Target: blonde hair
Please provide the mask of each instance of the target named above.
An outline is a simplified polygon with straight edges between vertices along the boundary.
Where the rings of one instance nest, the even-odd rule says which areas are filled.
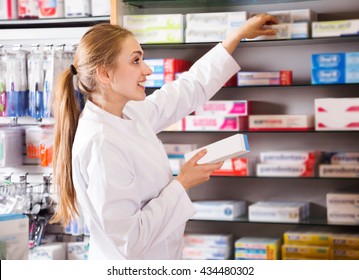
[[[120,52],[124,41],[127,37],[133,34],[124,28],[106,23],[102,23],[94,26],[84,34],[77,48],[73,63],[74,69],[66,69],[62,74],[59,79],[54,92],[53,106],[52,108],[55,119],[54,136],[54,151],[53,162],[54,184],[59,195],[58,204],[55,213],[50,222],[55,223],[59,222],[65,226],[79,214],[76,197],[76,193],[72,177],[72,148],[80,113],[79,105],[75,93],[73,78],[77,74],[77,84],[79,91],[87,97],[91,99],[91,94],[97,90],[96,85],[96,70],[100,65],[114,70],[116,59]]]

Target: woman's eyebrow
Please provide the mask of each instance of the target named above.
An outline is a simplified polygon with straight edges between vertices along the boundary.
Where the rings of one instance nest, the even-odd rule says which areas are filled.
[[[131,56],[133,56],[134,54],[138,54],[142,56],[143,56],[143,51],[138,50],[133,52],[132,51]]]

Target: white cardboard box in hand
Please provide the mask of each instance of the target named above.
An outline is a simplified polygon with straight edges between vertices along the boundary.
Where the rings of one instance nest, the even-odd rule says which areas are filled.
[[[234,158],[247,153],[250,151],[247,138],[247,135],[241,134],[237,134],[221,140],[200,148],[192,151],[185,154],[185,160],[187,161],[191,158],[197,153],[201,150],[206,149],[208,153],[198,161],[198,164],[211,163],[215,163],[223,161],[227,159]]]

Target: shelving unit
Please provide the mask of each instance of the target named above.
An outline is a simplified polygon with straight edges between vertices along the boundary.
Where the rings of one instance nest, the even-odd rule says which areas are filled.
[[[311,54],[326,52],[344,52],[359,51],[359,36],[336,38],[322,38],[287,40],[241,42],[233,55],[237,60],[243,71],[274,71],[286,69],[293,70],[293,86],[264,86],[230,87],[222,88],[213,100],[253,100],[253,114],[314,114],[314,98],[337,97],[358,97],[359,84],[312,85],[310,80],[311,74]],[[334,231],[341,230],[346,232],[359,233],[357,226],[347,225],[328,224],[326,218],[326,193],[343,189],[358,190],[359,178],[320,178],[316,177],[304,178],[260,177],[253,176],[240,177],[213,176],[210,181],[189,191],[192,200],[231,199],[244,199],[249,203],[266,199],[278,200],[282,199],[311,201],[311,218],[296,224],[284,223],[250,222],[247,217],[241,217],[232,221],[204,220],[191,220],[187,225],[186,231],[202,233],[232,233],[238,236],[281,236],[285,231],[304,227],[309,230],[323,230]],[[359,10],[359,2],[347,0],[335,3],[330,1],[268,1],[232,0],[218,1],[214,0],[146,1],[131,0],[127,1],[112,0],[116,5],[116,9],[112,10],[111,23],[121,24],[121,17],[125,14],[149,14],[234,11],[261,12],[281,10],[309,8],[317,12],[319,20],[349,19],[357,17]],[[251,149],[250,156],[256,157],[260,151],[281,150],[359,151],[359,131],[319,131],[295,132],[271,131],[251,132],[246,131]],[[173,57],[195,61],[217,43],[195,43],[193,44],[156,44],[142,45],[146,58]],[[163,143],[175,143],[196,144],[200,147],[234,134],[234,132],[161,132],[159,137]],[[146,93],[150,94],[156,89],[148,89]]]

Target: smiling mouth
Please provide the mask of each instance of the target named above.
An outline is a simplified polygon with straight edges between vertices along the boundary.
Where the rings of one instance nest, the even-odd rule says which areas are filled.
[[[143,82],[139,82],[138,85],[142,87],[145,87],[145,81]]]

